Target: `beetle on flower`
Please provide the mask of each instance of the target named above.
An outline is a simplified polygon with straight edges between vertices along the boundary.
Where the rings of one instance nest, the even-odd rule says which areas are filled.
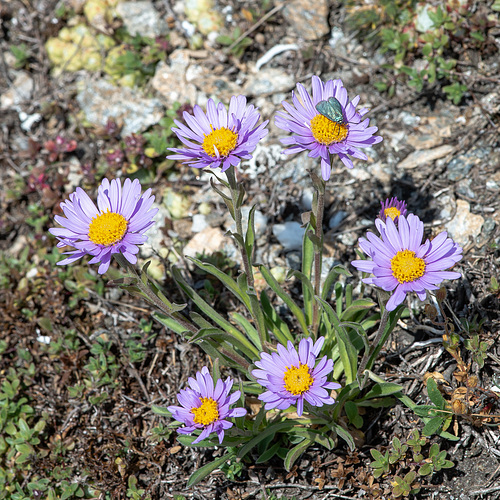
[[[331,156],[337,155],[347,168],[352,168],[353,164],[350,156],[364,160],[369,158],[358,148],[367,148],[382,141],[382,137],[374,135],[378,127],[369,127],[369,119],[361,120],[369,110],[365,108],[355,111],[360,99],[359,95],[349,102],[348,94],[340,79],[323,82],[318,76],[312,76],[312,98],[302,84],[297,84],[298,96],[292,93],[293,105],[283,101],[284,112],[277,113],[275,120],[276,126],[293,134],[289,137],[282,138],[281,142],[289,147],[284,153],[293,154],[309,150],[309,156],[313,158],[321,157],[321,170],[323,179],[327,181],[331,174]]]

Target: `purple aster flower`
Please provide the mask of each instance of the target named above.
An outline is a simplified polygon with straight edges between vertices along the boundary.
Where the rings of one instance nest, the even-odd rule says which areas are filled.
[[[283,152],[287,154],[293,154],[309,150],[309,156],[313,158],[321,157],[321,165],[322,177],[326,181],[330,178],[331,170],[330,155],[338,155],[341,160],[348,168],[352,168],[353,164],[349,156],[365,160],[369,158],[358,149],[361,147],[365,148],[382,141],[382,137],[374,135],[378,127],[369,127],[369,119],[361,120],[369,110],[365,108],[355,111],[360,99],[359,95],[350,101],[341,79],[330,80],[325,83],[317,76],[312,76],[312,98],[302,84],[297,84],[299,97],[292,92],[293,106],[284,101],[282,103],[286,111],[277,113],[275,120],[276,126],[293,134],[292,136],[281,139],[282,144],[293,146]],[[318,104],[328,111],[320,113],[317,108]]]
[[[379,218],[385,222],[388,216],[389,217],[396,222],[400,215],[406,216],[407,212],[407,206],[405,201],[399,201],[396,196],[392,198],[384,200],[386,201],[381,203],[382,208],[379,213]]]
[[[364,272],[371,273],[376,277],[363,279],[365,283],[375,285],[387,291],[394,291],[386,305],[388,312],[393,310],[404,301],[407,292],[415,292],[421,301],[425,299],[427,290],[437,290],[440,283],[446,279],[457,279],[461,277],[461,273],[443,270],[451,267],[462,259],[462,248],[451,239],[447,237],[447,232],[443,231],[432,240],[427,240],[422,244],[424,228],[423,222],[414,214],[410,214],[406,217],[400,214],[397,227],[392,218],[387,217],[385,225],[379,218],[376,224],[381,236],[377,236],[371,232],[367,232],[366,238],[359,238],[359,246],[373,260],[361,260],[353,261],[352,265]]]
[[[132,265],[137,262],[138,245],[143,243],[148,239],[144,234],[154,223],[153,218],[159,209],[150,209],[155,199],[149,188],[142,196],[140,183],[137,179],[133,181],[126,179],[122,188],[120,180],[115,179],[110,182],[104,178],[98,189],[97,202],[97,207],[86,193],[79,187],[69,195],[69,199],[61,203],[61,207],[66,217],[55,215],[55,219],[63,228],[49,228],[49,232],[59,239],[58,247],[71,246],[77,250],[64,253],[68,256],[57,265],[67,265],[86,255],[92,255],[89,265],[100,262],[98,273],[103,274],[108,270],[111,258],[113,254],[121,253]]]
[[[257,378],[257,382],[268,390],[260,395],[259,399],[266,403],[265,410],[276,408],[283,410],[288,408],[292,405],[297,405],[297,412],[299,416],[303,414],[304,400],[313,406],[321,406],[335,403],[334,399],[328,395],[327,389],[340,389],[340,384],[326,381],[329,373],[333,371],[333,361],[324,356],[316,366],[316,361],[325,339],[321,337],[313,344],[312,338],[302,339],[299,344],[298,352],[289,340],[286,348],[278,343],[276,354],[261,353],[261,359],[254,364],[259,368],[252,371],[252,375]]]
[[[195,105],[193,109],[194,116],[186,112],[182,113],[187,126],[177,120],[173,120],[178,128],[172,128],[179,139],[186,147],[182,148],[170,148],[176,154],[167,156],[168,159],[180,160],[196,168],[216,168],[221,166],[223,172],[231,166],[237,166],[244,159],[250,159],[257,144],[269,131],[265,128],[267,121],[256,127],[260,115],[252,105],[248,105],[245,95],[231,97],[228,112],[222,103],[215,104],[212,99],[208,99],[206,115],[200,106]]]
[[[244,408],[229,409],[240,397],[240,390],[228,395],[233,383],[232,379],[228,377],[225,382],[218,378],[214,389],[214,382],[206,366],[201,371],[196,373],[196,379],[192,377],[188,378],[189,387],[180,391],[176,397],[182,406],[169,406],[168,409],[176,420],[183,423],[187,426],[177,430],[182,434],[191,434],[197,429],[202,429],[201,435],[192,443],[197,443],[209,436],[212,432],[216,432],[220,443],[222,443],[225,431],[234,425],[226,418],[245,416],[247,412]]]

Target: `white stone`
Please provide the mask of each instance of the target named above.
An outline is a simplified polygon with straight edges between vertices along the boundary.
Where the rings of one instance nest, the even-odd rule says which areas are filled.
[[[289,221],[282,224],[275,224],[272,229],[274,235],[283,247],[285,251],[300,250],[302,247],[302,242],[305,229],[297,222],[293,221]]]
[[[182,253],[187,256],[195,257],[199,254],[205,254],[210,255],[218,251],[223,251],[228,257],[233,259],[237,258],[238,252],[230,237],[226,236],[220,228],[216,227],[209,227],[196,234],[193,237],[184,248]]]
[[[192,218],[192,226],[191,231],[194,233],[198,233],[209,227],[209,225],[207,221],[206,216],[202,214],[195,214]]]
[[[24,71],[17,72],[17,74],[10,88],[0,96],[0,108],[6,109],[17,108],[22,103],[31,99],[34,85],[33,79]]]
[[[146,1],[127,2],[119,3],[116,8],[116,12],[122,19],[127,30],[132,36],[139,35],[151,38],[162,35],[167,33],[168,28],[165,20],[161,18],[159,13],[154,7],[152,2],[145,0]]]
[[[77,100],[88,121],[95,125],[105,126],[109,118],[114,119],[118,124],[123,125],[122,134],[124,136],[142,131],[159,122],[164,115],[164,109],[162,103],[157,99],[148,98],[138,89],[132,89],[124,87],[118,87],[105,80],[94,81],[85,79],[78,82],[79,91],[77,96]]]

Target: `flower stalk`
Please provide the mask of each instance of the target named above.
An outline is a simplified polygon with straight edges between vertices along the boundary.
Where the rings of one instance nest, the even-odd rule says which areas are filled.
[[[315,228],[314,249],[314,292],[315,296],[321,296],[321,279],[322,260],[323,248],[323,224],[324,210],[325,188],[325,181],[321,179],[316,175],[311,173],[311,174],[316,191],[316,202],[313,206],[313,211]],[[318,301],[314,299],[313,308],[313,313],[312,334],[314,338],[317,336],[317,332],[319,327],[320,305]]]
[[[244,244],[244,238],[241,207],[243,199],[244,193],[242,193],[241,187],[238,187],[236,180],[235,170],[233,166],[230,166],[226,171],[227,178],[229,183],[233,208],[233,214],[236,226],[236,232],[239,237],[237,239],[237,244],[240,250],[243,265],[246,276],[248,287],[252,289],[254,288],[254,281],[251,263]]]

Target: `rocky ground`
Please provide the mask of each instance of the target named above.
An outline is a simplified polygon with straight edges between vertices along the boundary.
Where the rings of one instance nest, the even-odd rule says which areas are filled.
[[[232,95],[245,93],[269,123],[270,132],[238,174],[248,193],[248,205],[257,204],[258,260],[279,271],[300,264],[301,213],[310,209],[313,190],[307,170],[320,168],[317,161],[302,154],[284,158],[273,118],[299,81],[308,87],[313,74],[325,79],[341,78],[351,98],[358,94],[384,141],[367,152],[369,159],[348,171],[339,160],[327,185],[325,225],[326,267],[342,262],[359,279],[352,266],[357,240],[373,223],[383,199],[397,195],[424,221],[429,236],[444,230],[465,248],[458,269],[464,277],[448,286],[448,306],[463,341],[476,336],[485,347],[484,366],[465,349],[461,351],[470,373],[478,376],[478,386],[454,419],[449,431],[460,438],[454,442],[432,436],[426,446],[437,442],[455,466],[423,479],[417,498],[500,498],[500,445],[499,252],[500,239],[499,52],[498,2],[469,1],[459,17],[475,37],[457,31],[446,49],[459,61],[451,74],[466,90],[453,102],[440,81],[412,87],[398,69],[392,51],[381,52],[379,44],[353,21],[353,15],[375,8],[361,2],[291,2],[210,0],[121,2],[109,0],[3,0],[0,6],[0,315],[0,498],[264,499],[391,498],[395,471],[374,478],[370,449],[387,450],[396,438],[406,440],[411,430],[424,425],[405,405],[369,410],[363,429],[350,428],[359,447],[350,453],[341,441],[333,452],[312,446],[288,473],[280,460],[216,471],[192,490],[185,486],[191,473],[221,453],[220,449],[182,448],[165,420],[151,412],[151,404],[167,406],[193,373],[207,363],[206,355],[151,319],[151,306],[105,283],[120,276],[116,266],[103,277],[84,262],[67,268],[55,267],[60,256],[48,231],[61,202],[79,185],[93,194],[102,177],[136,177],[156,194],[160,216],[140,257],[152,259],[151,272],[169,290],[175,289],[164,259],[184,266],[182,256],[203,253],[224,269],[238,273],[236,248],[225,233],[232,223],[221,200],[210,188],[209,175],[165,159],[167,148],[177,145],[169,126],[195,103],[204,106],[210,96],[227,104]],[[415,300],[411,317],[402,320],[379,360],[377,373],[403,386],[407,395],[421,404],[429,401],[422,376],[428,372],[438,373],[450,391],[457,389],[456,365]],[[230,300],[221,286],[194,272],[189,277],[220,312],[227,312]],[[428,18],[415,6],[413,29],[420,46]],[[412,69],[427,63],[408,48],[405,62]],[[389,92],[379,92],[373,85],[389,81]],[[410,6],[394,0],[386,5],[401,9]],[[446,4],[451,17],[458,4]],[[289,291],[296,294],[299,288],[291,281]]]

